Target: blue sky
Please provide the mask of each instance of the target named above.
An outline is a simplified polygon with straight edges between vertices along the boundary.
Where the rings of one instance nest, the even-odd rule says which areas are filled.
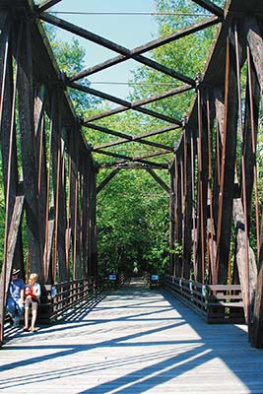
[[[158,36],[158,28],[153,15],[75,15],[57,14],[61,18],[67,20],[84,28],[109,39],[130,49],[142,45]],[[54,11],[68,11],[94,13],[110,12],[125,13],[140,13],[150,13],[155,12],[154,4],[154,0],[74,0],[63,0],[51,9]],[[130,70],[134,69],[139,66],[135,61],[131,60],[89,77],[91,83],[91,87],[123,98],[127,97],[128,91],[128,87],[124,85],[113,85],[101,84],[101,82],[127,82],[132,76]],[[113,57],[118,54],[81,38],[78,39],[81,45],[85,48],[86,54],[86,67],[89,67]],[[66,33],[59,29],[58,38],[65,40],[71,40],[74,35]]]

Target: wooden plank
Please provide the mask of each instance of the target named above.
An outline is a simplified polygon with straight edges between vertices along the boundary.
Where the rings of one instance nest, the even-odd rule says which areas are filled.
[[[146,289],[143,281],[132,281],[132,286],[107,295],[102,299],[97,299],[93,308],[87,304],[66,324],[58,324],[48,327],[43,327],[35,334],[18,332],[9,338],[3,350],[5,357],[0,358],[1,379],[0,390],[19,393],[39,391],[39,377],[46,393],[59,392],[72,393],[72,374],[74,374],[74,392],[154,392],[159,394],[168,393],[211,393],[215,391],[222,393],[244,394],[249,392],[258,393],[262,392],[263,380],[262,372],[263,354],[248,347],[246,327],[234,325],[208,325],[193,312],[165,292]],[[34,368],[34,378],[30,372],[25,372],[25,366]],[[60,364],[63,355],[63,366]]]

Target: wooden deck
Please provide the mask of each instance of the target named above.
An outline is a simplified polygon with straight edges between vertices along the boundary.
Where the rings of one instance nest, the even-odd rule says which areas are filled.
[[[4,393],[143,393],[222,393],[226,394],[263,393],[263,351],[252,349],[248,343],[245,326],[223,325],[208,325],[195,314],[165,292],[143,288],[135,282],[132,287],[113,292],[102,299],[90,310],[81,311],[69,322],[41,328],[37,333],[25,333],[20,329],[12,336],[7,337],[5,345],[0,351],[0,391]]]

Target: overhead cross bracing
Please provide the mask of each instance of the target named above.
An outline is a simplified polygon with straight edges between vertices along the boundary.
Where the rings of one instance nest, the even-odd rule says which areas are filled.
[[[47,12],[43,12],[41,5],[37,11],[40,19],[46,22],[91,41],[101,46],[119,53],[119,55],[104,62],[81,71],[74,75],[67,75],[64,80],[65,86],[69,87],[120,105],[119,107],[94,115],[82,121],[82,127],[94,129],[110,135],[122,135],[122,130],[117,130],[113,131],[99,124],[93,122],[130,110],[136,111],[147,115],[147,121],[150,125],[152,117],[168,123],[167,132],[171,130],[175,130],[182,126],[182,120],[185,114],[181,114],[181,118],[179,119],[151,110],[147,105],[179,94],[190,90],[194,91],[196,84],[195,80],[191,78],[152,59],[143,55],[143,54],[159,47],[170,43],[219,23],[222,16],[223,12],[219,7],[214,6],[209,2],[201,2],[204,9],[210,12],[213,10],[214,16],[209,15],[203,20],[192,25],[186,27],[167,36],[156,39],[144,45],[131,49],[126,48],[118,44],[62,19]],[[178,86],[166,92],[138,101],[130,102],[80,84],[75,82],[84,78],[109,68],[126,61],[132,59],[139,63],[170,76]],[[148,140],[153,134],[150,132],[145,134],[143,138],[138,137],[135,135],[126,135],[124,139],[110,142],[105,144],[103,150],[92,146],[92,150],[103,155],[118,157],[118,151],[111,152],[108,148],[122,144],[136,141],[140,145],[145,144],[154,146],[155,143]],[[158,155],[167,154],[167,150],[174,151],[174,145],[161,150],[152,152],[152,155]],[[170,158],[161,164],[160,160],[155,164],[161,168],[167,168]],[[139,157],[132,157],[128,156],[127,161],[139,161]],[[120,159],[124,159],[123,154],[120,154]],[[114,161],[111,165],[119,164]],[[164,132],[165,126],[160,133]],[[156,142],[156,148],[159,144]],[[154,135],[158,135],[157,131]],[[104,149],[107,148],[107,153]],[[52,6],[53,2],[49,4]]]

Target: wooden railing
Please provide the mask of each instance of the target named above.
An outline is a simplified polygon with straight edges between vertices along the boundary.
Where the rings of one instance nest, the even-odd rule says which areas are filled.
[[[167,276],[162,280],[163,287],[182,302],[199,314],[209,323],[245,323],[244,314],[244,310],[240,285],[208,285],[181,278]]]
[[[38,322],[47,324],[55,321],[75,312],[76,309],[95,299],[100,292],[103,286],[103,281],[83,280],[75,280],[75,281],[51,285],[44,285],[47,293],[47,302],[42,302],[39,306]]]

